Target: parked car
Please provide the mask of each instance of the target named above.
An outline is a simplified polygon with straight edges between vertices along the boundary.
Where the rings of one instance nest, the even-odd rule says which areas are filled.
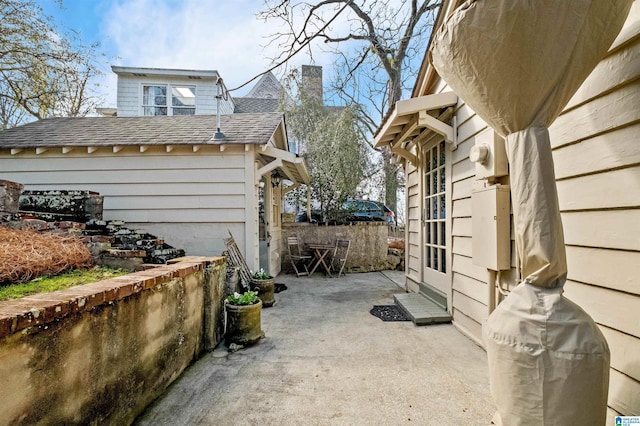
[[[382,203],[370,200],[356,199],[350,199],[343,204],[339,215],[340,217],[333,220],[337,222],[356,221],[385,221],[390,224],[393,224],[395,220],[394,212]],[[312,210],[311,215],[311,223],[317,223],[322,222],[322,215],[320,210]],[[308,222],[307,212],[300,212],[296,218],[296,222]]]
[[[322,215],[321,211],[317,210],[312,210],[311,213],[311,220],[309,221],[307,216],[307,212],[305,211],[298,213],[295,219],[295,222],[305,222],[318,223],[322,221]]]
[[[351,220],[385,221],[389,223],[394,223],[394,212],[382,203],[369,200],[355,199],[353,200],[348,200],[343,204],[342,209],[348,212]]]

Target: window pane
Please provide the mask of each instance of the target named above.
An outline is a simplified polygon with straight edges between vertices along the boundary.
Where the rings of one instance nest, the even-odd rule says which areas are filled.
[[[438,175],[437,171],[433,173],[432,178],[432,189],[431,194],[433,194],[437,193],[438,189]]]
[[[144,112],[143,112],[145,116],[163,116],[167,115],[167,108],[165,107],[145,107],[143,108]]]
[[[173,114],[174,116],[183,115],[195,115],[195,108],[174,108],[173,110]]]
[[[426,260],[426,266],[429,268],[431,268],[431,249],[432,248],[428,247],[426,249],[426,256],[425,254]]]
[[[437,168],[438,162],[437,150],[437,146],[434,146],[431,152],[432,160],[432,167],[433,169]]]
[[[440,150],[440,158],[439,165],[444,165],[445,163],[445,142],[443,141],[441,141],[439,147],[440,147],[439,152]]]
[[[439,191],[440,193],[444,193],[445,191],[445,177],[444,168],[443,168],[439,170],[440,180],[440,184]]]
[[[143,105],[147,106],[152,105],[162,106],[166,106],[166,86],[143,86]]]
[[[432,239],[430,240],[429,241],[430,244],[437,244],[438,240],[438,233],[437,222],[433,222],[429,225],[432,227]]]
[[[195,107],[196,91],[195,87],[172,86],[172,106],[178,106]]]
[[[426,170],[428,173],[431,169],[430,151],[425,154],[426,158],[425,162],[426,164]]]
[[[432,218],[435,219],[439,218],[438,211],[437,201],[437,197],[433,197],[432,200]]]
[[[438,250],[439,249],[435,248],[433,250],[433,268],[437,270],[440,270],[438,266]]]
[[[440,270],[441,272],[446,273],[446,264],[445,249],[440,249],[440,257],[441,261]]]
[[[442,219],[446,218],[446,204],[445,195],[443,194],[439,197],[440,199],[440,203],[439,218]]]
[[[426,241],[428,244],[431,240],[431,231],[430,233],[431,227],[431,223],[427,223],[425,227],[426,233]]]
[[[446,230],[446,226],[445,222],[440,222],[440,245],[444,246],[446,244],[445,239]]]

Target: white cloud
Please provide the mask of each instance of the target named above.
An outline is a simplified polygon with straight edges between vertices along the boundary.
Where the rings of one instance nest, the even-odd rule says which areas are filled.
[[[268,41],[267,36],[279,32],[275,22],[266,23],[255,16],[264,6],[263,0],[100,0],[102,44],[108,54],[117,57],[115,65],[188,69],[218,70],[229,88],[236,87],[269,68],[272,64],[269,58],[277,56],[277,45],[262,48]],[[314,64],[323,66],[326,82],[330,77],[335,59],[331,54],[321,52],[322,42],[314,46]],[[115,106],[116,76],[106,76],[101,82],[108,105]],[[334,34],[344,34],[350,24],[347,18],[353,13],[348,11],[331,25]],[[311,62],[307,54],[300,54],[289,63],[289,69]],[[233,93],[239,96],[245,95],[254,83]],[[402,0],[392,0],[392,5],[397,11],[403,3]],[[353,43],[344,44],[342,48],[353,48]],[[274,72],[278,77],[282,76],[283,70]]]
[[[261,0],[232,1],[210,0],[115,0],[105,8],[101,27],[104,47],[118,57],[117,65],[187,69],[218,70],[229,88],[238,86],[271,66],[269,58],[275,56],[275,47],[262,48],[267,42],[266,37],[278,30],[272,24],[256,19],[256,14],[264,6]],[[103,83],[109,103],[115,103],[115,78],[106,78]],[[328,55],[315,55],[315,64],[325,66],[325,72],[330,72],[332,60]],[[302,54],[292,62],[292,66],[298,66],[310,60]],[[234,94],[243,95],[251,88],[250,84]]]

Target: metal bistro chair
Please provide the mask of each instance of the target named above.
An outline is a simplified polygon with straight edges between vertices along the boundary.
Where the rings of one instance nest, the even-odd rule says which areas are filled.
[[[347,260],[350,247],[350,240],[337,240],[333,255],[331,262],[331,270],[335,272],[336,270],[338,273],[338,277],[344,275],[344,268]]]
[[[298,277],[310,274],[307,265],[313,257],[312,256],[303,254],[299,242],[298,237],[287,237],[287,245],[289,257],[292,265],[296,273],[297,278]],[[301,266],[304,267],[304,271],[299,270],[299,265],[303,265]]]

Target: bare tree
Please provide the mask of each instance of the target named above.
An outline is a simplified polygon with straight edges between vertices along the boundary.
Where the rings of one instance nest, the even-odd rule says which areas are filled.
[[[332,86],[338,95],[344,99],[357,113],[364,133],[370,138],[381,119],[402,96],[403,89],[407,88],[412,73],[407,71],[408,63],[424,50],[424,43],[432,27],[434,15],[441,3],[437,0],[383,0],[372,2],[349,0],[327,0],[311,3],[300,0],[265,0],[266,9],[258,16],[267,21],[280,21],[284,30],[271,36],[270,43],[279,46],[280,55],[272,59],[276,62],[282,62],[305,48],[312,56],[313,40],[324,42],[324,48],[335,53],[338,72]],[[385,181],[385,203],[395,209],[397,202],[398,177],[399,167],[390,161],[392,155],[383,149]]]
[[[2,107],[0,118],[2,128],[14,126],[29,120],[58,116],[83,116],[93,111],[98,100],[93,93],[92,78],[101,74],[98,65],[97,45],[83,46],[74,32],[66,34],[59,31],[52,19],[44,14],[40,6],[31,0],[0,0],[0,103]]]

